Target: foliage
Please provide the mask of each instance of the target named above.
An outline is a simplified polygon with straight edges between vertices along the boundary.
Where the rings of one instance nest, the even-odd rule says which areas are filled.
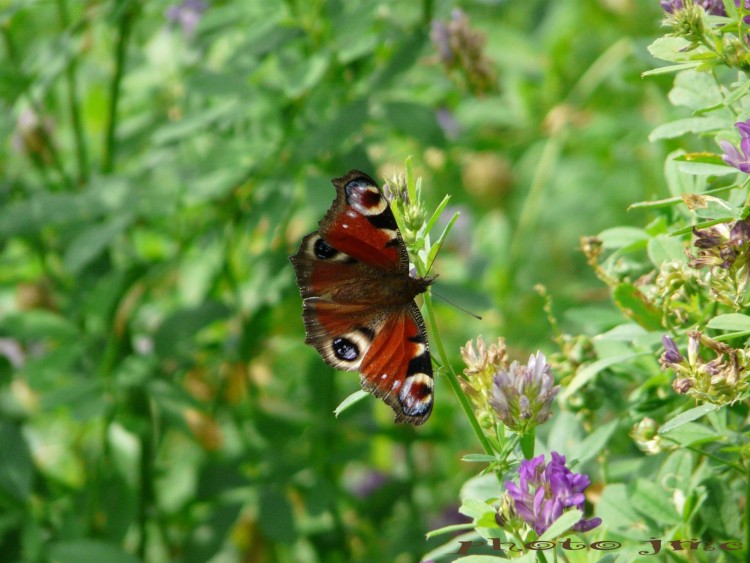
[[[749,395],[747,338],[750,326],[747,295],[750,248],[750,225],[747,208],[750,165],[750,121],[747,114],[749,17],[744,2],[685,2],[662,2],[670,31],[648,47],[652,55],[674,64],[643,73],[647,76],[676,73],[669,99],[674,105],[687,107],[693,114],[657,126],[649,138],[655,142],[692,135],[695,148],[669,153],[664,169],[671,198],[639,202],[631,207],[651,210],[655,215],[643,229],[618,225],[581,239],[581,248],[594,272],[608,287],[621,316],[601,319],[591,331],[575,335],[558,332],[560,351],[552,362],[561,383],[560,401],[575,413],[589,433],[577,447],[567,446],[576,466],[597,458],[601,478],[595,520],[583,520],[582,490],[589,486],[589,478],[566,469],[566,459],[555,452],[546,468],[543,455],[533,458],[535,427],[545,423],[551,387],[539,380],[539,355],[530,359],[528,368],[508,367],[503,340],[489,349],[479,339],[476,353],[470,342],[464,350],[466,388],[470,390],[478,413],[489,413],[484,429],[494,450],[472,460],[489,464],[481,489],[465,489],[461,511],[472,517],[472,534],[458,552],[466,555],[475,545],[495,552],[487,561],[525,546],[529,559],[537,550],[554,549],[554,559],[598,561],[599,552],[624,547],[627,556],[663,554],[681,560],[716,561],[745,560],[750,538],[748,503],[747,400]],[[538,445],[550,450],[566,446],[555,428]],[[633,443],[649,458],[624,448],[621,432],[629,426]],[[740,134],[739,144],[732,140],[735,121]],[[520,440],[521,453],[506,447]],[[541,287],[551,313],[551,295]],[[578,548],[564,545],[575,536]],[[589,553],[574,553],[588,546]]]
[[[485,316],[481,323],[436,302],[434,317],[448,365],[458,366],[460,345],[477,335],[505,335],[512,360],[550,346],[550,320],[562,314],[552,372],[562,387],[552,420],[519,446],[526,452],[558,450],[591,476],[595,513],[604,523],[586,537],[641,542],[649,536],[740,540],[742,533],[736,511],[744,402],[689,408],[689,399],[675,394],[657,360],[666,331],[684,351],[688,327],[740,350],[746,321],[743,300],[713,305],[707,277],[687,281],[684,300],[661,295],[648,274],[682,253],[691,217],[678,196],[716,189],[695,212],[700,224],[744,218],[744,188],[700,133],[737,143],[731,123],[744,116],[745,80],[725,73],[726,60],[704,46],[684,52],[679,38],[660,39],[650,49],[680,66],[669,100],[696,113],[690,117],[665,103],[669,74],[640,78],[653,64],[645,49],[658,33],[659,7],[625,2],[471,2],[264,1],[14,0],[1,7],[0,171],[0,559],[11,561],[410,561],[455,558],[459,541],[425,533],[452,524],[497,536],[496,506],[487,503],[518,468],[522,456],[508,446],[498,459],[451,380],[438,375],[436,411],[420,430],[393,425],[388,407],[362,400],[334,418],[335,406],[358,386],[353,374],[331,372],[304,343],[299,297],[287,258],[334,199],[329,180],[355,168],[391,178],[411,153],[428,210],[451,194],[445,218],[461,211],[433,266],[438,292]],[[626,433],[649,416],[672,443],[647,457]],[[719,38],[739,40],[744,24],[739,16],[704,23]],[[552,535],[575,524],[581,516],[569,512],[544,533]],[[600,232],[585,255],[575,248],[580,235]],[[616,307],[612,307],[596,276],[611,285]],[[476,475],[488,458],[496,474]],[[460,55],[448,60],[441,39]],[[544,284],[548,300],[533,288]],[[657,488],[667,478],[675,489]]]

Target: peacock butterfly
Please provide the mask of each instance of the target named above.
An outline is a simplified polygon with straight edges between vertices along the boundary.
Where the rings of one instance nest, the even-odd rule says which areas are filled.
[[[306,343],[315,347],[326,363],[337,369],[360,372],[360,387],[386,402],[396,413],[395,421],[419,425],[427,420],[433,407],[433,372],[424,322],[414,297],[427,290],[434,278],[410,277],[407,250],[388,202],[372,178],[361,172],[354,170],[332,182],[336,189],[336,198],[316,231],[304,237],[297,253],[291,257],[303,302],[303,316],[306,332]]]

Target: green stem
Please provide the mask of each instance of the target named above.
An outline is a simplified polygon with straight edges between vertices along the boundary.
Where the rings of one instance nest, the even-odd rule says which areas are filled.
[[[116,146],[115,137],[117,126],[117,113],[121,90],[121,84],[125,68],[126,54],[136,10],[135,11],[136,2],[131,2],[124,9],[120,17],[117,43],[115,49],[115,71],[110,88],[109,105],[102,168],[102,172],[109,173],[113,171]]]
[[[87,146],[83,129],[79,107],[79,99],[76,76],[77,72],[77,56],[72,56],[66,68],[66,76],[68,91],[68,101],[76,147],[76,153],[78,165],[78,182],[81,187],[88,182],[89,167],[88,162]],[[69,27],[69,18],[66,0],[57,0],[58,9],[62,26],[64,31]]]
[[[144,391],[139,391],[137,400],[140,408],[149,423],[140,440],[141,447],[140,466],[139,470],[140,476],[140,501],[138,511],[139,542],[137,548],[137,555],[140,560],[145,560],[148,544],[149,519],[154,499],[154,484],[153,465],[156,425],[153,410],[148,397]]]
[[[534,239],[531,232],[543,207],[542,196],[549,181],[557,167],[561,146],[561,142],[558,135],[553,135],[545,143],[527,196],[523,205],[517,227],[511,243],[510,254],[511,265],[516,265],[520,259],[525,259],[529,241]]]
[[[747,501],[750,500],[750,463],[747,463],[747,469],[746,484],[744,524],[745,528],[745,540],[744,545],[746,557],[750,554],[750,502]]]
[[[423,18],[423,24],[429,25],[433,18],[434,6],[434,0],[423,0],[422,11],[423,15],[422,20]]]
[[[494,451],[489,441],[482,430],[475,416],[472,408],[470,402],[461,388],[458,378],[451,364],[448,359],[438,331],[433,312],[433,306],[430,293],[428,291],[424,296],[425,307],[433,338],[435,344],[442,363],[445,368],[445,375],[467,418],[474,432],[487,455],[494,455]]]

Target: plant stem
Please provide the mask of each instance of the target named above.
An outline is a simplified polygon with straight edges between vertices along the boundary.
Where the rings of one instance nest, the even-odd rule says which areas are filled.
[[[430,293],[426,292],[424,295],[424,300],[427,317],[435,344],[442,363],[445,368],[445,373],[447,380],[458,400],[473,430],[487,455],[494,455],[494,451],[489,441],[482,430],[477,420],[467,397],[461,388],[458,378],[451,364],[448,359],[438,331],[433,312],[433,306]]]
[[[141,453],[140,460],[140,501],[138,511],[139,542],[137,548],[137,555],[140,560],[145,560],[148,544],[149,523],[154,499],[154,484],[153,464],[155,444],[156,424],[150,399],[142,389],[137,394],[137,401],[142,412],[149,422],[148,427],[144,429],[143,433],[140,438]]]
[[[546,188],[555,171],[559,156],[562,143],[558,135],[552,135],[545,143],[534,174],[528,194],[524,202],[510,248],[510,257],[511,267],[517,264],[521,260],[526,258],[527,244],[533,239],[532,232],[543,205],[542,199]]]
[[[114,167],[115,147],[115,137],[117,126],[117,112],[121,89],[121,82],[124,74],[126,54],[133,23],[135,17],[137,2],[129,2],[120,15],[117,42],[115,49],[115,71],[110,88],[109,105],[102,168],[102,173],[111,173]]]
[[[68,188],[72,188],[72,182],[68,177],[63,166],[58,152],[44,124],[44,114],[42,108],[34,98],[30,90],[30,85],[32,81],[26,76],[16,50],[14,41],[7,26],[0,26],[5,44],[8,57],[17,73],[18,79],[23,85],[23,91],[28,100],[30,106],[39,121],[38,126],[38,132],[43,143],[48,152],[53,167],[59,175],[62,184]]]
[[[78,165],[78,182],[79,186],[85,185],[88,181],[89,168],[88,161],[87,146],[82,125],[79,107],[79,99],[76,76],[77,72],[77,56],[72,56],[66,68],[66,76],[68,91],[68,99],[69,107],[76,147],[76,153]],[[69,25],[69,18],[66,0],[57,0],[57,4],[63,31],[64,33]]]

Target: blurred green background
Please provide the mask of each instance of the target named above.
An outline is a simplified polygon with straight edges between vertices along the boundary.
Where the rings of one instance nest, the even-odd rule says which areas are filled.
[[[659,3],[622,0],[501,1],[231,0],[222,1],[4,0],[0,13],[0,410],[0,561],[153,561],[412,562],[444,539],[424,540],[425,531],[456,521],[460,485],[479,469],[458,459],[479,449],[446,383],[438,379],[434,416],[419,430],[393,425],[391,409],[375,400],[363,401],[336,420],[331,411],[359,385],[357,375],[330,370],[304,341],[301,301],[288,260],[304,234],[314,229],[335,196],[330,180],[356,167],[378,179],[402,172],[410,154],[430,206],[449,193],[462,216],[436,261],[436,291],[485,317],[481,322],[439,303],[440,333],[460,371],[458,348],[470,338],[505,336],[515,359],[524,360],[537,348],[553,351],[552,332],[533,284],[546,285],[565,331],[584,332],[611,310],[607,290],[594,278],[578,248],[578,238],[621,223],[645,223],[647,215],[625,211],[630,203],[663,194],[662,164],[668,147],[648,144],[648,132],[669,119],[668,77],[640,78],[653,64],[644,47],[660,33]]]

